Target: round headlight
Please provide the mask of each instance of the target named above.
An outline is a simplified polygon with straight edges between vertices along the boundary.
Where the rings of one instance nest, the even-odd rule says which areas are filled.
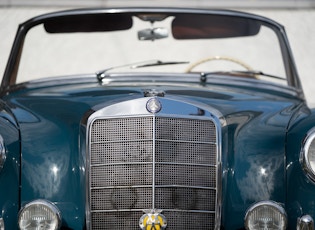
[[[29,203],[22,208],[19,214],[19,218],[18,223],[21,230],[35,230],[39,229],[52,230],[58,230],[61,224],[61,218],[60,213],[56,206],[53,204],[45,200],[36,200]]]
[[[314,181],[315,183],[315,129],[313,128],[314,129],[310,130],[303,142],[302,144],[302,148],[301,152],[300,161],[304,170],[310,179]]]
[[[245,226],[247,230],[269,229],[272,230],[272,229],[276,230],[286,229],[287,222],[287,218],[285,210],[278,204],[274,202],[270,201],[265,201],[254,204],[247,212],[245,218]]]

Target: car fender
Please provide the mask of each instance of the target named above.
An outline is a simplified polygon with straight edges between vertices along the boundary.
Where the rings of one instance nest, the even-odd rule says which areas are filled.
[[[0,100],[0,135],[4,150],[3,149],[2,161],[3,163],[0,169],[0,218],[2,218],[5,224],[6,229],[17,229],[17,219],[18,211],[20,207],[19,201],[20,181],[20,150],[19,129],[14,117],[4,102]]]

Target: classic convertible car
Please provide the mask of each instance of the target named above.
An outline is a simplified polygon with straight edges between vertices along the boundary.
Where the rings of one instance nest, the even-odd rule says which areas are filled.
[[[249,230],[272,229],[314,229],[315,203],[315,112],[307,107],[284,27],[268,18],[234,11],[172,8],[117,8],[113,9],[86,9],[70,10],[42,15],[29,20],[19,26],[1,85],[0,140],[0,230],[44,230],[163,229],[245,229]]]

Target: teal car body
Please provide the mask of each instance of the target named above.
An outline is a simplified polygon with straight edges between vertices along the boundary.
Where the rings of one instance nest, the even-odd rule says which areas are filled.
[[[53,13],[31,19],[20,26],[2,82],[1,91],[0,131],[2,146],[0,172],[0,229],[157,229],[296,229],[312,229],[315,212],[315,184],[312,178],[312,158],[302,159],[308,137],[311,138],[315,120],[314,111],[307,107],[287,39],[283,27],[275,22],[259,16],[237,12],[188,9],[119,8],[78,10]],[[109,72],[111,68],[94,74],[63,76],[18,82],[17,70],[24,40],[28,30],[43,23],[49,33],[112,31],[129,29],[130,15],[152,22],[161,21],[168,17],[193,16],[198,15],[245,19],[263,25],[269,26],[278,34],[287,78],[285,85],[259,79],[260,72],[223,72],[191,71],[182,73],[158,72]],[[229,24],[218,24],[227,31],[218,34],[216,38],[255,36],[257,28],[253,25],[250,31],[236,33]],[[196,39],[214,37],[212,33],[201,35],[195,32],[172,33],[180,39]],[[143,36],[153,42],[164,34],[151,31]],[[182,21],[173,21],[173,25],[184,26],[188,23],[190,29],[197,25]],[[216,136],[211,142],[206,134],[210,125],[214,125],[210,137]],[[113,22],[99,27],[100,22],[98,16]],[[116,16],[122,18],[120,26],[116,26]],[[50,62],[55,70],[61,62]],[[178,65],[170,61],[164,65]],[[208,152],[215,152],[209,159]],[[145,126],[152,121],[153,127]],[[40,205],[48,209],[49,215]],[[207,31],[202,23],[202,31]],[[105,15],[115,16],[109,19]],[[147,136],[152,132],[153,137]]]

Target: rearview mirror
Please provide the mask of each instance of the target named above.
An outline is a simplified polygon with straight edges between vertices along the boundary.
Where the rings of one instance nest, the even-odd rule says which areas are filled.
[[[162,28],[161,27],[157,28],[153,28],[145,29],[138,31],[138,36],[139,40],[152,40],[167,38],[168,36],[168,30],[166,28]]]

